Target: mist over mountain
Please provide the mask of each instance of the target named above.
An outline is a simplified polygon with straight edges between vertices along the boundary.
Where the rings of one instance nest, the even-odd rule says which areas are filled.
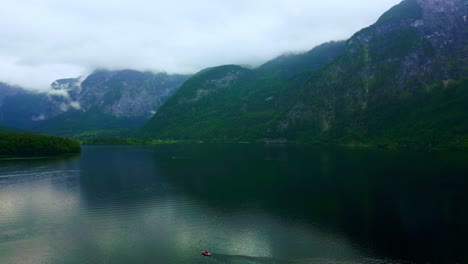
[[[157,74],[132,70],[113,71],[99,70],[86,77],[60,79],[53,82],[48,93],[37,93],[4,84],[0,84],[0,125],[36,131],[48,134],[86,138],[107,135],[122,135],[135,129],[141,137],[173,140],[236,141],[278,140],[283,141],[393,147],[415,145],[421,148],[467,146],[468,101],[467,96],[467,3],[463,0],[405,0],[386,12],[372,25],[359,31],[346,41],[327,42],[303,53],[287,53],[271,60],[256,68],[231,65],[209,67],[192,76],[182,75]]]
[[[140,72],[132,70],[125,70],[121,71],[98,71],[85,78],[73,78],[56,80],[52,83],[50,92],[31,92],[26,90],[5,85],[0,87],[0,121],[2,125],[56,135],[75,135],[87,131],[94,132],[100,130],[126,130],[141,125],[154,114],[165,101],[189,76],[181,75],[170,75],[162,73],[156,74],[148,72]]]
[[[0,81],[21,86],[30,89],[47,90],[51,82],[57,79],[88,75],[96,69],[107,69],[113,71],[128,69],[158,72],[193,74],[205,68],[225,64],[258,65],[282,53],[292,51],[305,51],[324,42],[349,38],[354,32],[376,20],[381,13],[400,0],[375,1],[371,0],[360,0],[356,2],[337,0],[319,1],[285,0],[228,0],[215,2],[208,0],[191,1],[179,0],[168,1],[120,0],[118,4],[110,0],[87,0],[68,2],[57,0],[31,1],[27,0],[4,1],[0,14],[0,38],[4,40],[0,45]]]
[[[298,56],[282,56],[253,71],[234,66],[227,66],[209,69],[198,74],[184,84],[180,89],[160,110],[145,128],[146,136],[165,138],[214,140],[258,140],[264,138],[280,138],[292,141],[366,145],[397,146],[416,145],[426,147],[437,145],[467,146],[468,124],[467,53],[467,4],[462,0],[429,1],[415,0],[405,0],[382,15],[375,24],[358,32],[343,45],[326,46]],[[319,59],[329,57],[330,61]]]

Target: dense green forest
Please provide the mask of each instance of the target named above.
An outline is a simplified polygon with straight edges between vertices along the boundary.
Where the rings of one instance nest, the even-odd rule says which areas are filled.
[[[304,54],[288,55],[277,58],[253,70],[234,65],[229,65],[211,68],[199,73],[187,81],[163,106],[143,130],[143,135],[151,138],[185,140],[191,139],[215,142],[232,141],[250,141],[273,136],[268,131],[271,125],[280,118],[283,111],[287,110],[288,102],[295,97],[295,89],[304,79],[335,58],[342,52],[345,42],[330,42],[319,46]],[[291,98],[283,98],[287,95]]]
[[[97,137],[91,137],[84,139],[81,141],[83,145],[92,146],[114,146],[137,145],[141,146],[154,145],[158,145],[179,144],[187,144],[202,143],[204,142],[193,140],[163,140],[143,138],[118,136],[114,137],[105,137],[99,136]]]
[[[79,142],[64,138],[32,134],[21,132],[7,128],[0,128],[0,156],[51,156],[56,155],[78,153],[82,150]]]
[[[119,136],[113,137],[109,137],[100,136],[96,137],[90,137],[82,140],[82,144],[91,146],[93,145],[97,146],[101,145],[106,146],[121,145],[148,145],[152,144],[152,141],[143,139],[126,137]]]
[[[434,13],[434,3],[412,0],[405,0],[387,12],[374,24],[358,32],[345,42],[328,43],[303,54],[281,56],[253,70],[231,65],[212,68],[202,71],[189,80],[166,102],[142,131],[146,137],[162,139],[216,141],[253,141],[274,139],[292,142],[394,148],[443,149],[468,149],[468,62],[467,23],[463,19],[464,5],[457,1],[458,9],[452,9],[448,12]]]

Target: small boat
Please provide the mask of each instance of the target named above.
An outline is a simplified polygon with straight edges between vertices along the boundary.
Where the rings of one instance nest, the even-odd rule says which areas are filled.
[[[201,253],[202,255],[207,256],[211,256],[213,255],[209,252],[205,250],[204,249]]]

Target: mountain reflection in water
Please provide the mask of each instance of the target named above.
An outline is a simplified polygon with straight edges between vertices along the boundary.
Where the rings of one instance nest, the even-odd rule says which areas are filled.
[[[351,263],[451,263],[467,261],[468,214],[466,209],[468,164],[466,155],[445,153],[405,153],[399,152],[282,146],[242,145],[188,145],[149,147],[85,147],[80,157],[61,159],[0,161],[0,258],[3,263],[104,263],[118,263]],[[199,252],[204,249],[211,251],[214,257],[203,257]]]

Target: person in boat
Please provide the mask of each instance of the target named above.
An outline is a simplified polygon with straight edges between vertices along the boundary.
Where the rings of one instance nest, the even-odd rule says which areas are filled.
[[[203,254],[201,255],[207,256],[211,256],[211,253],[205,250],[204,249],[201,253]]]

